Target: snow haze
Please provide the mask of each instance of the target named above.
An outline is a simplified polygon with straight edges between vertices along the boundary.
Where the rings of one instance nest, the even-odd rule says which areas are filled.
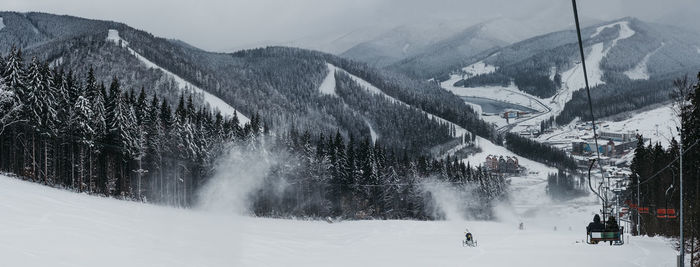
[[[250,1],[238,0],[228,1],[214,0],[192,1],[179,0],[171,1],[162,0],[148,1],[127,0],[119,1],[68,0],[62,1],[40,0],[27,1],[20,0],[1,0],[0,5],[3,10],[18,11],[35,11],[64,14],[89,18],[119,21],[167,38],[180,39],[203,49],[215,51],[229,51],[238,49],[270,45],[290,45],[314,48],[336,53],[354,43],[371,38],[372,29],[392,27],[429,20],[459,20],[468,25],[495,18],[527,18],[545,9],[553,7],[561,12],[571,12],[570,1],[551,0],[516,1],[512,0],[477,1],[440,0],[436,1],[406,0],[361,0],[357,1],[343,0],[303,0],[297,1],[275,0]],[[697,1],[691,0],[590,0],[579,2],[579,12],[584,17],[600,20],[608,20],[629,16],[639,17],[644,20],[681,24],[685,21],[692,21],[695,13],[685,11],[689,8],[698,9]],[[559,21],[553,18],[551,23],[570,23],[573,21]],[[683,20],[683,16],[692,18]]]
[[[227,148],[227,153],[220,157],[216,165],[215,173],[200,190],[197,195],[198,199],[197,204],[198,208],[219,213],[245,215],[251,214],[249,198],[251,194],[262,187],[266,177],[272,168],[281,162],[288,164],[294,164],[292,159],[283,155],[267,153],[265,149],[252,151],[243,146],[232,145]],[[287,184],[281,177],[276,183],[274,183],[277,192],[282,192]]]

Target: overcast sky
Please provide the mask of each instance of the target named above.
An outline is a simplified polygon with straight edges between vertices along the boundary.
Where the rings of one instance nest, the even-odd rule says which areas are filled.
[[[203,49],[215,51],[228,51],[232,49],[269,44],[277,44],[300,39],[311,39],[317,36],[340,34],[377,25],[399,25],[403,23],[428,19],[459,19],[477,22],[496,17],[522,17],[552,5],[570,6],[570,0],[354,0],[121,0],[117,1],[81,0],[0,0],[0,9],[14,11],[37,11],[124,22],[133,27],[145,30],[161,37],[180,39]],[[675,14],[692,13],[686,10],[700,11],[700,0],[578,0],[581,16],[605,20],[628,16],[633,16],[650,21],[680,21]],[[561,12],[572,12],[568,9]]]

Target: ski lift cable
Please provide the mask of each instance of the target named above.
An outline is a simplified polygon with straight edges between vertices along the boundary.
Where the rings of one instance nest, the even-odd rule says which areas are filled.
[[[680,157],[687,153],[689,151],[699,143],[700,143],[700,139],[698,139],[691,145],[686,149],[685,148],[683,154],[677,157],[663,168],[648,178],[644,180],[639,182],[639,186],[640,185],[650,182],[653,179],[657,177],[664,171],[672,166],[673,164],[674,163],[680,159]],[[632,194],[632,193],[631,191],[624,195],[624,199]]]
[[[595,148],[596,152],[596,156],[601,174],[602,181],[605,182],[605,173],[602,167],[600,154],[598,142],[598,138],[596,128],[595,117],[593,111],[593,106],[591,97],[586,65],[580,26],[577,8],[576,0],[572,0],[573,9],[579,48],[584,77],[585,87],[587,95],[589,110],[591,118],[593,133]],[[604,196],[603,201],[603,219],[605,222],[605,208],[607,205],[607,201],[608,197],[607,190],[609,185],[603,188],[606,189],[606,193],[600,194],[601,192],[595,193],[600,196]],[[590,181],[590,174],[589,176],[589,183]]]
[[[684,150],[683,154],[677,157],[667,165],[656,173],[648,178],[640,182],[640,185],[648,182],[652,179],[657,177],[660,174],[666,169],[670,167],[678,160],[691,149],[695,146],[700,142],[700,139],[697,139],[692,145],[685,149]]]

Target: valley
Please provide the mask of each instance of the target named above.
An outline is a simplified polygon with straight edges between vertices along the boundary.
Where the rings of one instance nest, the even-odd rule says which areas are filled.
[[[0,11],[0,215],[0,266],[452,266],[459,265],[492,266],[676,266],[679,223],[675,213],[687,199],[686,220],[696,220],[697,137],[699,81],[692,75],[700,70],[700,35],[687,28],[631,16],[584,16],[581,32],[573,31],[569,3],[551,3],[521,16],[490,15],[482,18],[454,19],[427,14],[413,20],[396,20],[388,15],[372,29],[347,25],[315,25],[309,15],[306,27],[328,27],[309,35],[294,36],[291,16],[271,19],[285,25],[208,25],[224,34],[231,28],[251,36],[274,27],[291,33],[271,40],[244,40],[224,47],[253,43],[270,45],[235,51],[210,51],[124,23],[39,12]],[[595,234],[615,239],[618,246],[586,243]],[[697,227],[688,222],[687,244],[698,245]],[[323,15],[334,19],[367,7],[349,6],[340,12]],[[193,27],[222,19],[213,15],[205,20],[193,16]],[[682,169],[678,169],[679,141],[686,149]],[[588,69],[585,76],[578,48],[577,32]],[[464,244],[467,231],[475,237],[475,247]],[[606,221],[600,226],[590,223],[601,212]],[[677,190],[680,175],[691,186]],[[596,117],[596,145],[590,116]],[[680,141],[680,125],[689,129]],[[697,257],[700,253],[692,246],[688,254]],[[686,97],[682,102],[672,94],[680,92]],[[331,5],[314,7],[325,13]],[[592,88],[587,93],[584,76]]]

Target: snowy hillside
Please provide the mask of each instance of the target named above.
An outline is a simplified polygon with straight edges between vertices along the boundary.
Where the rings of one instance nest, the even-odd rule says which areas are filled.
[[[319,87],[319,91],[323,94],[337,96],[335,86],[336,86],[335,73],[337,71],[337,67],[334,66],[328,63],[327,62],[328,72],[328,73]]]
[[[487,55],[471,64],[454,71],[441,86],[475,105],[499,103],[514,104],[537,111],[524,117],[508,120],[489,114],[484,114],[483,119],[496,125],[500,131],[539,131],[541,121],[564,116],[562,125],[583,113],[581,94],[576,92],[585,87],[583,70],[577,50],[572,49],[577,37],[569,30],[536,37],[520,42]],[[658,77],[659,73],[692,65],[688,60],[697,56],[694,52],[680,60],[679,54],[688,53],[688,45],[698,41],[693,35],[677,36],[675,30],[665,26],[646,23],[633,18],[624,18],[582,29],[585,58],[589,84],[593,90],[605,88],[594,94],[593,103],[604,103],[611,98],[637,97],[641,89],[648,90],[664,85],[670,85],[670,78],[683,73]],[[668,93],[656,90],[655,95],[645,96],[646,102],[607,111],[604,116],[640,108],[667,100]],[[632,84],[622,80],[609,77],[625,76],[636,83]],[[479,85],[484,78],[492,80],[492,84]],[[576,97],[578,105],[565,106]],[[481,101],[482,98],[497,102]],[[477,80],[469,82],[473,77]]]
[[[647,138],[653,143],[659,142],[662,146],[667,147],[673,137],[678,137],[679,118],[669,104],[656,108],[640,112],[635,112],[623,120],[615,121],[608,118],[601,118],[597,123],[602,131],[622,133],[631,133],[640,134]],[[541,135],[537,139],[542,142],[557,144],[564,146],[571,146],[571,141],[581,139],[585,137],[593,137],[592,130],[581,130],[577,128],[578,120],[567,125],[556,128],[553,132]]]
[[[488,114],[482,113],[481,118],[493,124],[501,131],[513,131],[527,129],[528,127],[537,125],[543,120],[563,109],[565,102],[559,105],[556,100],[559,96],[558,94],[550,99],[543,99],[519,90],[512,82],[508,87],[498,86],[462,87],[453,85],[463,78],[463,75],[452,74],[449,79],[439,84],[445,89],[460,97],[474,97],[492,100],[499,102],[517,105],[537,111],[531,116],[518,119],[514,119],[509,123],[497,114]],[[472,76],[488,74],[495,72],[498,69],[481,61],[462,68],[466,76]],[[524,124],[524,127],[517,128],[519,124]],[[472,104],[477,106],[479,104]]]
[[[592,39],[598,36],[603,30],[612,28],[619,27],[618,34],[616,38],[611,41],[609,45],[606,46],[606,42],[602,42],[596,43],[590,46],[590,51],[586,53],[586,58],[585,56],[588,78],[589,86],[592,87],[604,83],[603,78],[604,71],[601,68],[601,63],[603,59],[617,44],[621,40],[629,38],[636,33],[629,27],[629,21],[621,21],[597,27],[594,34],[589,37]],[[573,68],[562,73],[563,85],[562,83],[563,90],[566,90],[568,95],[565,99],[566,103],[571,97],[571,92],[578,90],[585,87],[585,82],[583,78],[583,69],[581,64],[577,64]]]
[[[647,80],[650,78],[647,63],[648,65],[649,58],[659,51],[666,44],[662,42],[661,46],[652,52],[646,55],[634,68],[624,72],[627,77],[633,80]]]
[[[212,109],[220,110],[223,116],[232,116],[236,113],[240,123],[241,124],[246,124],[251,120],[236,110],[227,103],[219,98],[187,81],[180,77],[154,63],[141,55],[130,47],[128,42],[120,37],[118,31],[111,28],[108,32],[107,40],[128,49],[130,53],[134,56],[141,62],[149,68],[158,69],[170,77],[177,83],[181,90],[198,94],[202,94],[204,97],[204,101],[208,103]]]
[[[381,96],[389,101],[389,102],[399,104],[408,107],[412,106],[385,93],[380,89],[373,85],[369,82],[361,78],[331,64],[327,63],[329,69],[329,73],[319,88],[319,91],[325,94],[335,94],[335,78],[331,76],[337,71],[341,71],[349,75],[352,80],[371,94]],[[446,123],[455,128],[455,132],[453,136],[460,137],[468,131],[465,128],[442,118],[434,115],[422,110],[418,109],[421,113],[426,114],[428,118],[436,120],[442,123]]]
[[[596,266],[601,258],[616,266],[674,266],[675,254],[668,240],[660,238],[630,237],[623,247],[593,246],[580,243],[585,235],[583,229],[595,207],[581,202],[528,209],[529,213],[519,215],[506,207],[501,209],[499,221],[350,221],[330,224],[322,221],[303,221],[253,218],[227,214],[170,208],[77,194],[0,176],[0,212],[4,219],[0,221],[0,236],[4,244],[0,250],[0,265],[7,266],[299,266],[350,266],[383,264],[389,266],[455,266],[467,263],[477,266],[542,266],[542,259],[547,259],[547,266]],[[474,234],[479,246],[475,248],[465,248],[460,245],[466,227]],[[517,223],[524,222],[525,230],[517,230]]]

